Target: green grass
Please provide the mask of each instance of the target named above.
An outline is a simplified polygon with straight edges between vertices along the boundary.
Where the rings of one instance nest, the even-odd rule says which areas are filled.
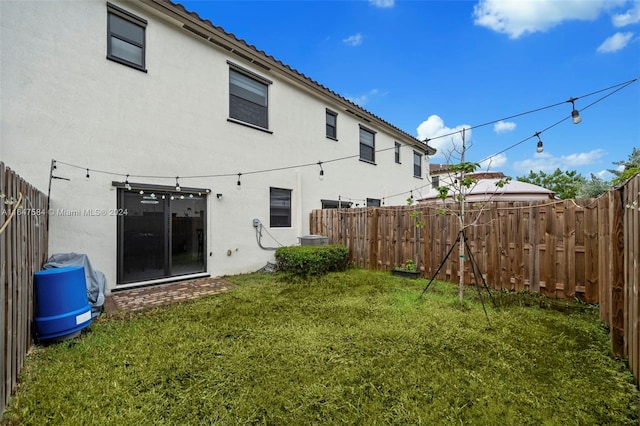
[[[274,275],[254,274],[227,278],[239,286],[230,293],[108,320],[101,318],[77,339],[35,349],[27,359],[19,387],[4,418],[5,424],[41,425],[47,423],[76,425],[247,424],[292,425],[322,424],[527,425],[638,425],[638,393],[623,362],[610,357],[608,334],[597,318],[597,309],[584,305],[563,304],[563,313],[532,298],[497,295],[499,308],[487,306],[490,326],[472,288],[463,308],[458,307],[456,285],[434,282],[422,299],[417,298],[427,281],[396,278],[381,272],[350,270],[307,281],[285,282]]]

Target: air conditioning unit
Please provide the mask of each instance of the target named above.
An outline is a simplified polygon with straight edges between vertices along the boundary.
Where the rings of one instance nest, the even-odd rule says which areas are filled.
[[[299,244],[303,246],[319,246],[328,245],[328,237],[319,235],[307,235],[299,238]]]

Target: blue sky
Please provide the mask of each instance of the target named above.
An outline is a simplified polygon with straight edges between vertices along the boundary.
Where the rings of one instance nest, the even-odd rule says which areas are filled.
[[[560,0],[396,1],[392,0],[352,1],[181,1],[185,7],[359,105],[374,114],[437,148],[439,153],[430,159],[432,163],[459,162],[461,128],[472,128],[465,132],[467,145],[466,161],[483,162],[483,169],[499,170],[512,177],[526,175],[530,171],[577,170],[587,178],[592,172],[608,180],[613,176],[605,171],[615,167],[612,162],[626,160],[634,147],[640,148],[640,0]],[[574,103],[582,118],[581,124],[572,124],[570,98],[578,98]],[[545,150],[537,154],[537,131]],[[537,113],[518,115],[541,108]]]

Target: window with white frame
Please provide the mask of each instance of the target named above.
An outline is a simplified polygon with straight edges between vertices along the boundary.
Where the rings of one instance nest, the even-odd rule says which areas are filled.
[[[401,145],[399,142],[395,142],[394,151],[395,159],[395,163],[401,164],[400,163],[400,151]]]
[[[242,72],[238,69],[230,68],[229,75],[229,87],[230,99],[229,114],[230,118],[236,120],[256,126],[264,129],[268,129],[268,86],[271,82],[269,80],[263,79],[249,72]]]
[[[288,189],[276,188],[271,187],[270,190],[270,227],[291,227],[291,195],[292,191]]]
[[[414,151],[414,177],[422,177],[422,155],[420,152]]]
[[[375,132],[372,131],[360,126],[359,138],[360,142],[360,160],[368,162],[375,163]]]
[[[145,30],[147,25],[147,21],[137,16],[132,14],[117,6],[107,3],[108,18],[107,27],[107,58],[109,59],[140,70],[145,71]]]

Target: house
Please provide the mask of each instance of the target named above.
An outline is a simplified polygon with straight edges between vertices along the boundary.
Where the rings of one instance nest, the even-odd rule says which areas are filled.
[[[429,176],[427,155],[436,153],[433,148],[273,57],[168,0],[108,1],[93,0],[78,2],[1,2],[0,158],[38,188],[50,191],[49,228],[49,254],[73,252],[88,254],[94,268],[105,273],[109,291],[196,277],[243,273],[256,270],[273,260],[274,248],[298,244],[298,238],[309,233],[309,214],[313,209],[380,204],[387,197],[420,187]]]
[[[500,201],[526,201],[549,200],[555,198],[555,194],[551,191],[545,188],[532,184],[515,180],[510,180],[509,183],[502,186],[498,185],[507,177],[502,172],[486,171],[465,174],[469,177],[477,181],[468,190],[465,195],[465,199],[469,202]],[[430,164],[431,187],[426,193],[422,193],[419,202],[422,203],[427,203],[435,201],[439,194],[439,186],[449,186],[451,189],[449,199],[454,195],[455,180],[459,178],[453,174],[448,164]]]

